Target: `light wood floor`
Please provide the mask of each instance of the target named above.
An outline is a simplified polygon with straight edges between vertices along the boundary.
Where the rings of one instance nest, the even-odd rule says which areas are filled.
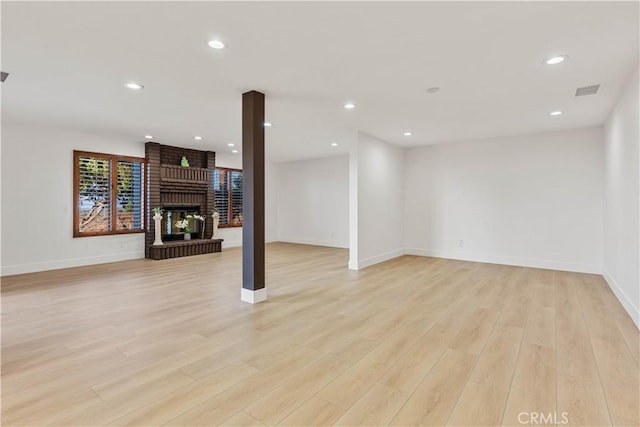
[[[537,424],[562,423],[565,412],[570,425],[639,425],[639,332],[600,276],[407,256],[357,272],[348,272],[346,250],[286,244],[269,244],[267,253],[269,301],[254,306],[239,302],[241,257],[238,248],[211,255],[162,261],[142,260],[4,278],[2,288],[2,425],[59,426],[131,425],[520,425],[518,417],[527,424],[533,412]]]

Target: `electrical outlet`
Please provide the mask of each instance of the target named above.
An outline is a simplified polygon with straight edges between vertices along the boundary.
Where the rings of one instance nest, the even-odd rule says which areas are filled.
[[[464,247],[464,240],[459,240],[458,246],[461,248]]]

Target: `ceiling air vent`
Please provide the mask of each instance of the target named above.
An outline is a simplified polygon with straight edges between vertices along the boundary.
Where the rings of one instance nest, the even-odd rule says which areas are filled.
[[[575,97],[590,95],[596,94],[598,92],[600,85],[598,84],[599,85],[594,85],[582,87],[576,89]]]
[[[0,81],[3,82],[5,81],[9,74],[9,73],[4,72],[0,72]]]

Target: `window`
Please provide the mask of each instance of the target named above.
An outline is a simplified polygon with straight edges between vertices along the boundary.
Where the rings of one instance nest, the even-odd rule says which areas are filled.
[[[241,170],[232,169],[216,168],[214,171],[214,193],[215,205],[219,214],[219,223],[221,227],[240,227],[243,223],[242,205],[243,193],[243,178]]]
[[[74,237],[144,232],[144,191],[145,159],[104,154],[74,151]]]

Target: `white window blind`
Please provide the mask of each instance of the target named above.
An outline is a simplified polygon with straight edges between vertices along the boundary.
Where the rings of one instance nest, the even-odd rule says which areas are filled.
[[[78,174],[79,178],[78,199],[78,205],[80,221],[79,226],[79,232],[107,232],[111,231],[111,164],[110,159],[84,156],[78,157]]]
[[[74,151],[74,237],[144,231],[144,190],[145,166],[144,159],[119,156],[107,154],[79,152]]]
[[[229,217],[229,188],[226,170],[222,169],[215,169],[214,174],[214,196],[215,206],[219,215],[219,225],[227,225]]]
[[[242,201],[243,195],[242,191],[243,187],[243,180],[242,171],[233,169],[216,168],[214,172],[214,197],[216,208],[218,211],[221,226],[242,226],[243,222],[242,205]]]
[[[117,160],[117,230],[142,230],[144,223],[143,188],[144,164],[140,162]]]

